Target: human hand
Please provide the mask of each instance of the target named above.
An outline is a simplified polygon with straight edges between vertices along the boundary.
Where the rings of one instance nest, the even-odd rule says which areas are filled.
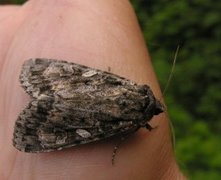
[[[117,143],[116,139],[88,144],[60,151],[48,153],[31,154],[20,152],[12,146],[12,138],[14,123],[19,113],[27,104],[29,100],[28,96],[20,86],[18,79],[22,64],[26,59],[39,57],[46,58],[66,60],[107,71],[110,66],[111,72],[135,81],[139,84],[148,84],[159,99],[161,95],[159,88],[135,15],[128,1],[124,0],[120,1],[114,0],[104,1],[100,0],[96,1],[67,0],[55,1],[31,0],[21,7],[1,7],[0,19],[1,23],[0,28],[0,82],[1,86],[0,91],[1,96],[0,101],[0,148],[1,152],[0,157],[0,179],[24,180],[37,179],[62,179],[66,180],[70,179],[123,180],[138,179],[136,180],[157,179],[184,179],[176,163],[172,148],[170,134],[168,119],[165,112],[155,117],[150,121],[152,126],[158,126],[158,128],[150,132],[145,129],[141,129],[122,144],[119,149],[115,160],[116,164],[112,166],[111,161],[111,157],[114,147]]]

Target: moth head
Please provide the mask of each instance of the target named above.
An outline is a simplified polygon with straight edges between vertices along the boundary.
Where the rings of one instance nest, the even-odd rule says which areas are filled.
[[[154,98],[154,103],[151,105],[147,107],[146,111],[145,115],[146,113],[146,115],[144,120],[140,122],[140,127],[143,127],[149,130],[150,132],[153,128],[154,129],[158,127],[153,127],[147,122],[151,120],[154,115],[157,115],[163,112],[164,112],[164,107],[159,100],[155,99]]]
[[[143,86],[140,86],[140,91],[141,93],[146,95],[147,101],[148,102],[147,106],[145,110],[148,117],[148,114],[157,115],[161,113],[162,111],[163,113],[165,109],[163,105],[160,101],[156,99],[152,91],[149,86],[145,85],[141,85]]]
[[[154,115],[157,115],[165,111],[165,107],[164,106],[160,101],[156,99],[155,102],[155,108]]]

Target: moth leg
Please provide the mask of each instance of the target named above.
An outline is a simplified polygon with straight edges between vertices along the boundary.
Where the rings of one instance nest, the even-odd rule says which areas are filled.
[[[153,127],[149,124],[147,122],[145,125],[145,128],[149,130],[150,131],[157,128],[159,126]]]
[[[122,136],[119,143],[115,146],[113,150],[112,157],[111,162],[112,160],[112,165],[114,165],[115,161],[116,154],[118,149],[119,149],[119,147],[125,139],[125,138],[126,137]]]
[[[115,158],[117,150],[119,147],[119,145],[116,145],[114,148],[112,155],[112,160],[111,158],[112,164],[113,166],[115,162]]]
[[[128,138],[130,134],[127,134],[129,135],[121,136],[120,142],[118,142],[118,144],[114,147],[112,155],[112,165],[116,164],[115,163],[115,159],[117,151],[122,143]]]
[[[145,128],[149,130],[150,132],[153,128],[154,129],[150,124],[146,123],[145,126]]]

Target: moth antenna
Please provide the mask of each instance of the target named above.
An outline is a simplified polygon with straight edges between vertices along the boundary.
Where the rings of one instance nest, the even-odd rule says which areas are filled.
[[[162,94],[164,95],[162,96],[164,96],[171,82],[173,76],[176,63],[178,55],[178,54],[180,47],[179,45],[178,45],[175,53],[173,62],[170,74],[165,87]]]
[[[176,49],[173,62],[170,74],[165,87],[163,91],[162,96],[160,99],[160,101],[161,101],[167,90],[171,82],[173,76],[176,63],[178,55],[180,49],[180,45],[178,45]],[[175,149],[175,133],[173,125],[171,120],[169,120],[169,123],[172,135],[171,134],[172,138],[172,141],[173,149]],[[166,107],[165,108],[166,110]]]

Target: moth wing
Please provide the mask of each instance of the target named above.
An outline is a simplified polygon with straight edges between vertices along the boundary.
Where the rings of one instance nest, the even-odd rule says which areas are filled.
[[[46,121],[47,115],[47,110],[38,106],[38,101],[34,100],[29,103],[29,104],[20,114],[17,119],[15,123],[14,131],[13,136],[13,144],[18,150],[26,152],[39,152],[43,151],[41,144],[38,137],[38,131],[42,123]]]
[[[83,121],[83,117],[79,118],[78,114],[68,114],[61,111],[57,111],[53,106],[53,103],[39,101],[33,100],[22,112],[19,116],[15,124],[14,133],[13,144],[18,150],[26,152],[48,152],[70,147],[82,144],[85,144],[118,135],[127,134],[137,130],[137,125],[132,122],[134,121],[117,121],[99,122],[95,119],[91,119],[90,122]]]
[[[56,106],[62,106],[62,104],[77,106],[81,109],[84,109],[93,114],[93,109],[99,109],[98,113],[101,118],[112,121],[114,119],[109,117],[114,115],[115,119],[136,120],[136,121],[143,120],[146,107],[150,104],[152,96],[148,95],[148,91],[151,91],[145,86],[139,86],[135,83],[124,78],[103,71],[64,61],[45,59],[30,59],[24,63],[20,77],[21,84],[31,96],[37,99],[54,98],[55,101],[61,99],[61,103]]]
[[[28,94],[30,94],[32,97],[37,98],[42,95],[51,96],[54,91],[56,91],[56,89],[52,89],[60,85],[61,87],[61,80],[68,79],[73,75],[74,70],[70,63],[69,63],[65,61],[59,61],[47,59],[30,59],[26,61],[25,61],[22,67],[21,73],[20,76],[20,81],[22,86]]]

